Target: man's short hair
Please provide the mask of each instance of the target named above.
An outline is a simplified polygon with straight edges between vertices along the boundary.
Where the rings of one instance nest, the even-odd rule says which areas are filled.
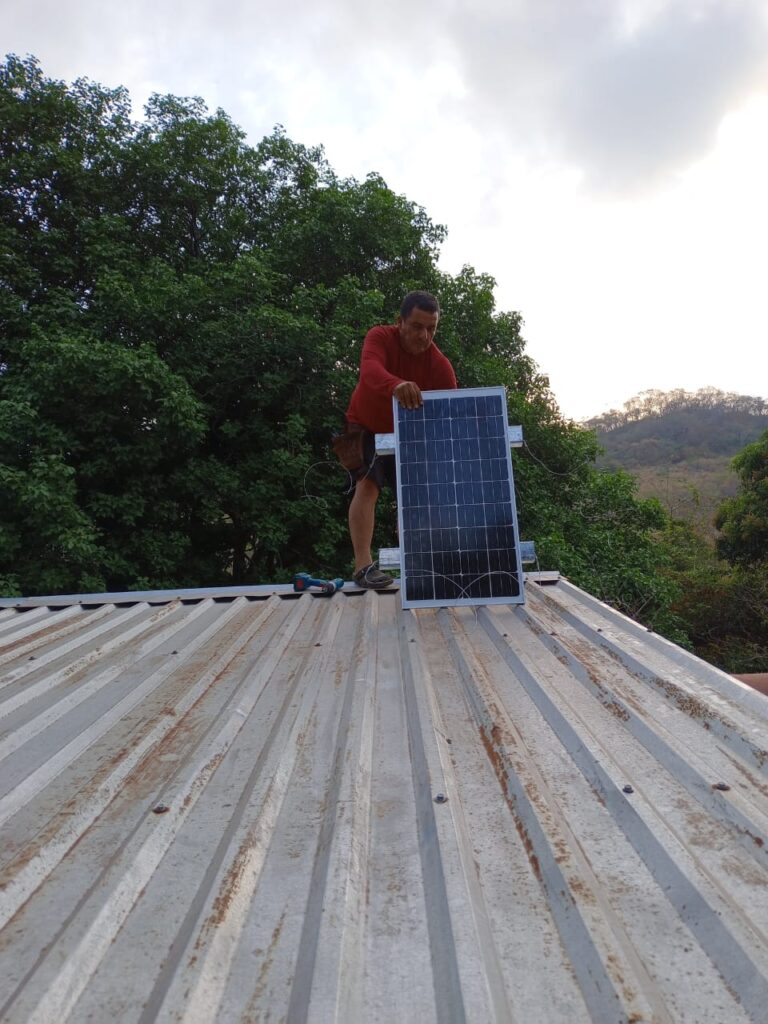
[[[408,293],[403,300],[400,311],[400,315],[403,320],[407,319],[415,307],[426,312],[440,314],[440,308],[437,298],[428,292],[417,290]]]

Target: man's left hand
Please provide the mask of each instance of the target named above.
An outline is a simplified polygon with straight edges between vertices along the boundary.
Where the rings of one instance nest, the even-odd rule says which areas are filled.
[[[397,399],[400,405],[407,409],[415,409],[420,407],[423,403],[421,391],[414,382],[404,381],[394,388],[393,394]]]

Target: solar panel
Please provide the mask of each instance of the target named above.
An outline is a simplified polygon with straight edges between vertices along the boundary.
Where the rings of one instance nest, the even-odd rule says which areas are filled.
[[[423,405],[417,410],[405,410],[393,399],[394,406],[403,607],[430,607],[524,602],[522,575],[504,387],[423,392]]]

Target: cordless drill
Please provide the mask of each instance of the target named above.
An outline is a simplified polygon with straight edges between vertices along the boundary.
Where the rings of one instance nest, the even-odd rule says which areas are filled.
[[[303,592],[313,587],[319,588],[322,593],[331,595],[342,588],[344,583],[343,579],[339,578],[331,580],[317,579],[312,577],[307,573],[302,572],[293,576],[293,587],[295,592]]]

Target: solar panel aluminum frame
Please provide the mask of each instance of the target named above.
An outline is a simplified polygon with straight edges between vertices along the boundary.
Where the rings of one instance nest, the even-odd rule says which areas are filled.
[[[401,445],[398,401],[393,397],[393,411],[395,431],[395,451],[397,475],[397,506],[400,543],[401,597],[403,608],[471,606],[495,604],[521,604],[525,602],[524,585],[512,462],[509,442],[505,444],[514,544],[514,574],[518,582],[518,591],[516,595],[417,599],[408,597],[407,550],[407,540],[403,517],[404,507],[402,491],[403,475],[401,464]],[[440,390],[421,392],[425,403],[435,400],[480,397],[498,397],[501,401],[505,435],[508,427],[508,417],[505,388],[499,387]]]

